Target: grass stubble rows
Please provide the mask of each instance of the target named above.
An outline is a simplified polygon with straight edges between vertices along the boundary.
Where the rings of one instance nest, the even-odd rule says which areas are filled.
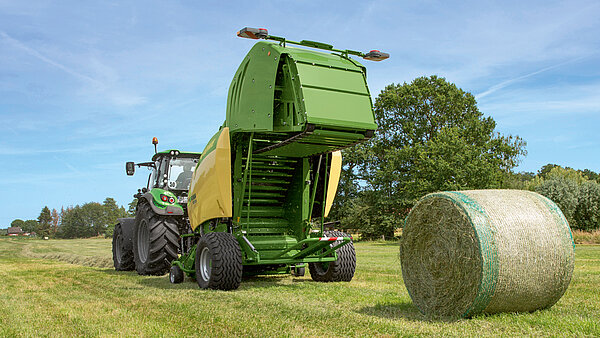
[[[455,321],[427,320],[413,305],[402,281],[397,242],[356,242],[357,270],[351,283],[315,283],[308,276],[297,278],[290,275],[246,278],[237,291],[229,292],[198,289],[197,284],[189,279],[178,285],[169,284],[167,276],[139,276],[134,272],[115,272],[111,267],[110,239],[56,240],[0,239],[0,336],[152,336],[156,335],[179,336],[185,335],[232,336],[373,336],[437,335],[468,336],[503,335],[600,336],[600,246],[577,246],[575,270],[570,287],[560,301],[550,309],[531,313],[486,315]]]

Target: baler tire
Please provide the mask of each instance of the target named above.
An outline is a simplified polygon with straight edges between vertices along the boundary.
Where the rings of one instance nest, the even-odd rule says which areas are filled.
[[[112,243],[113,260],[114,266],[116,271],[131,271],[135,269],[135,265],[133,251],[131,245],[131,243],[127,243],[127,239],[124,236],[121,224],[117,223],[114,229]]]
[[[305,267],[295,267],[292,271],[291,275],[292,274],[295,277],[301,277],[305,276]]]
[[[168,272],[171,266],[171,262],[178,258],[179,240],[179,234],[178,225],[175,219],[171,217],[158,215],[154,213],[149,205],[145,203],[138,206],[138,211],[136,215],[133,239],[133,250],[135,262],[135,267],[138,274],[143,275],[163,275]]]
[[[325,263],[308,263],[311,277],[314,281],[321,282],[338,282],[342,281],[346,282],[350,282],[353,278],[356,266],[356,259],[355,250],[352,242],[351,242],[337,249],[336,252],[338,257],[336,261]],[[326,231],[323,236],[332,237],[349,237],[349,235],[345,233],[337,231]],[[330,247],[337,245],[340,241],[335,241]]]
[[[176,265],[173,265],[170,270],[169,277],[170,282],[174,284],[178,284],[183,282],[184,278],[184,274],[180,267]]]
[[[233,290],[238,288],[241,282],[242,276],[242,260],[241,249],[237,240],[231,233],[215,232],[203,235],[198,241],[195,260],[195,274],[196,280],[200,288],[204,289],[227,290]]]

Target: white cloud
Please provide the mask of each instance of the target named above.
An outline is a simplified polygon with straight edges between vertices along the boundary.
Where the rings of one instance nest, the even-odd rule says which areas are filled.
[[[101,82],[87,75],[81,73],[44,55],[35,49],[28,46],[22,42],[12,37],[5,32],[0,30],[0,35],[5,41],[9,43],[15,47],[24,51],[31,56],[35,57],[43,62],[59,69],[79,79],[95,85],[102,86]]]

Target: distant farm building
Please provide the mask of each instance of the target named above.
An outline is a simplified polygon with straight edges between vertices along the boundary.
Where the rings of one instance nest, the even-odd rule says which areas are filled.
[[[9,227],[7,230],[7,235],[10,236],[19,236],[24,234],[23,230],[19,227]]]

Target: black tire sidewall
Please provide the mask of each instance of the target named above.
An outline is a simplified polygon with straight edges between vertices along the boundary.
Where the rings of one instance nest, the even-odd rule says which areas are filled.
[[[127,242],[127,238],[125,238],[121,224],[117,223],[115,226],[113,234],[112,244],[113,262],[115,270],[120,271],[129,271],[134,270],[135,266],[132,248]]]
[[[336,261],[330,262],[327,264],[327,268],[325,268],[323,263],[309,263],[309,269],[312,280],[320,282],[333,282],[344,281],[349,282],[353,277],[356,264],[355,250],[352,242],[351,242],[335,250],[338,257]],[[349,235],[343,232],[337,231],[327,231],[322,234],[327,237],[349,237]],[[331,247],[340,243],[336,241],[329,246]]]
[[[195,259],[195,275],[199,287],[204,289],[231,290],[237,289],[241,283],[243,266],[242,267],[241,249],[237,240],[232,234],[223,232],[215,232],[203,235],[198,242]],[[210,275],[208,280],[203,279],[200,270],[200,261],[201,253],[207,247],[211,265]]]

